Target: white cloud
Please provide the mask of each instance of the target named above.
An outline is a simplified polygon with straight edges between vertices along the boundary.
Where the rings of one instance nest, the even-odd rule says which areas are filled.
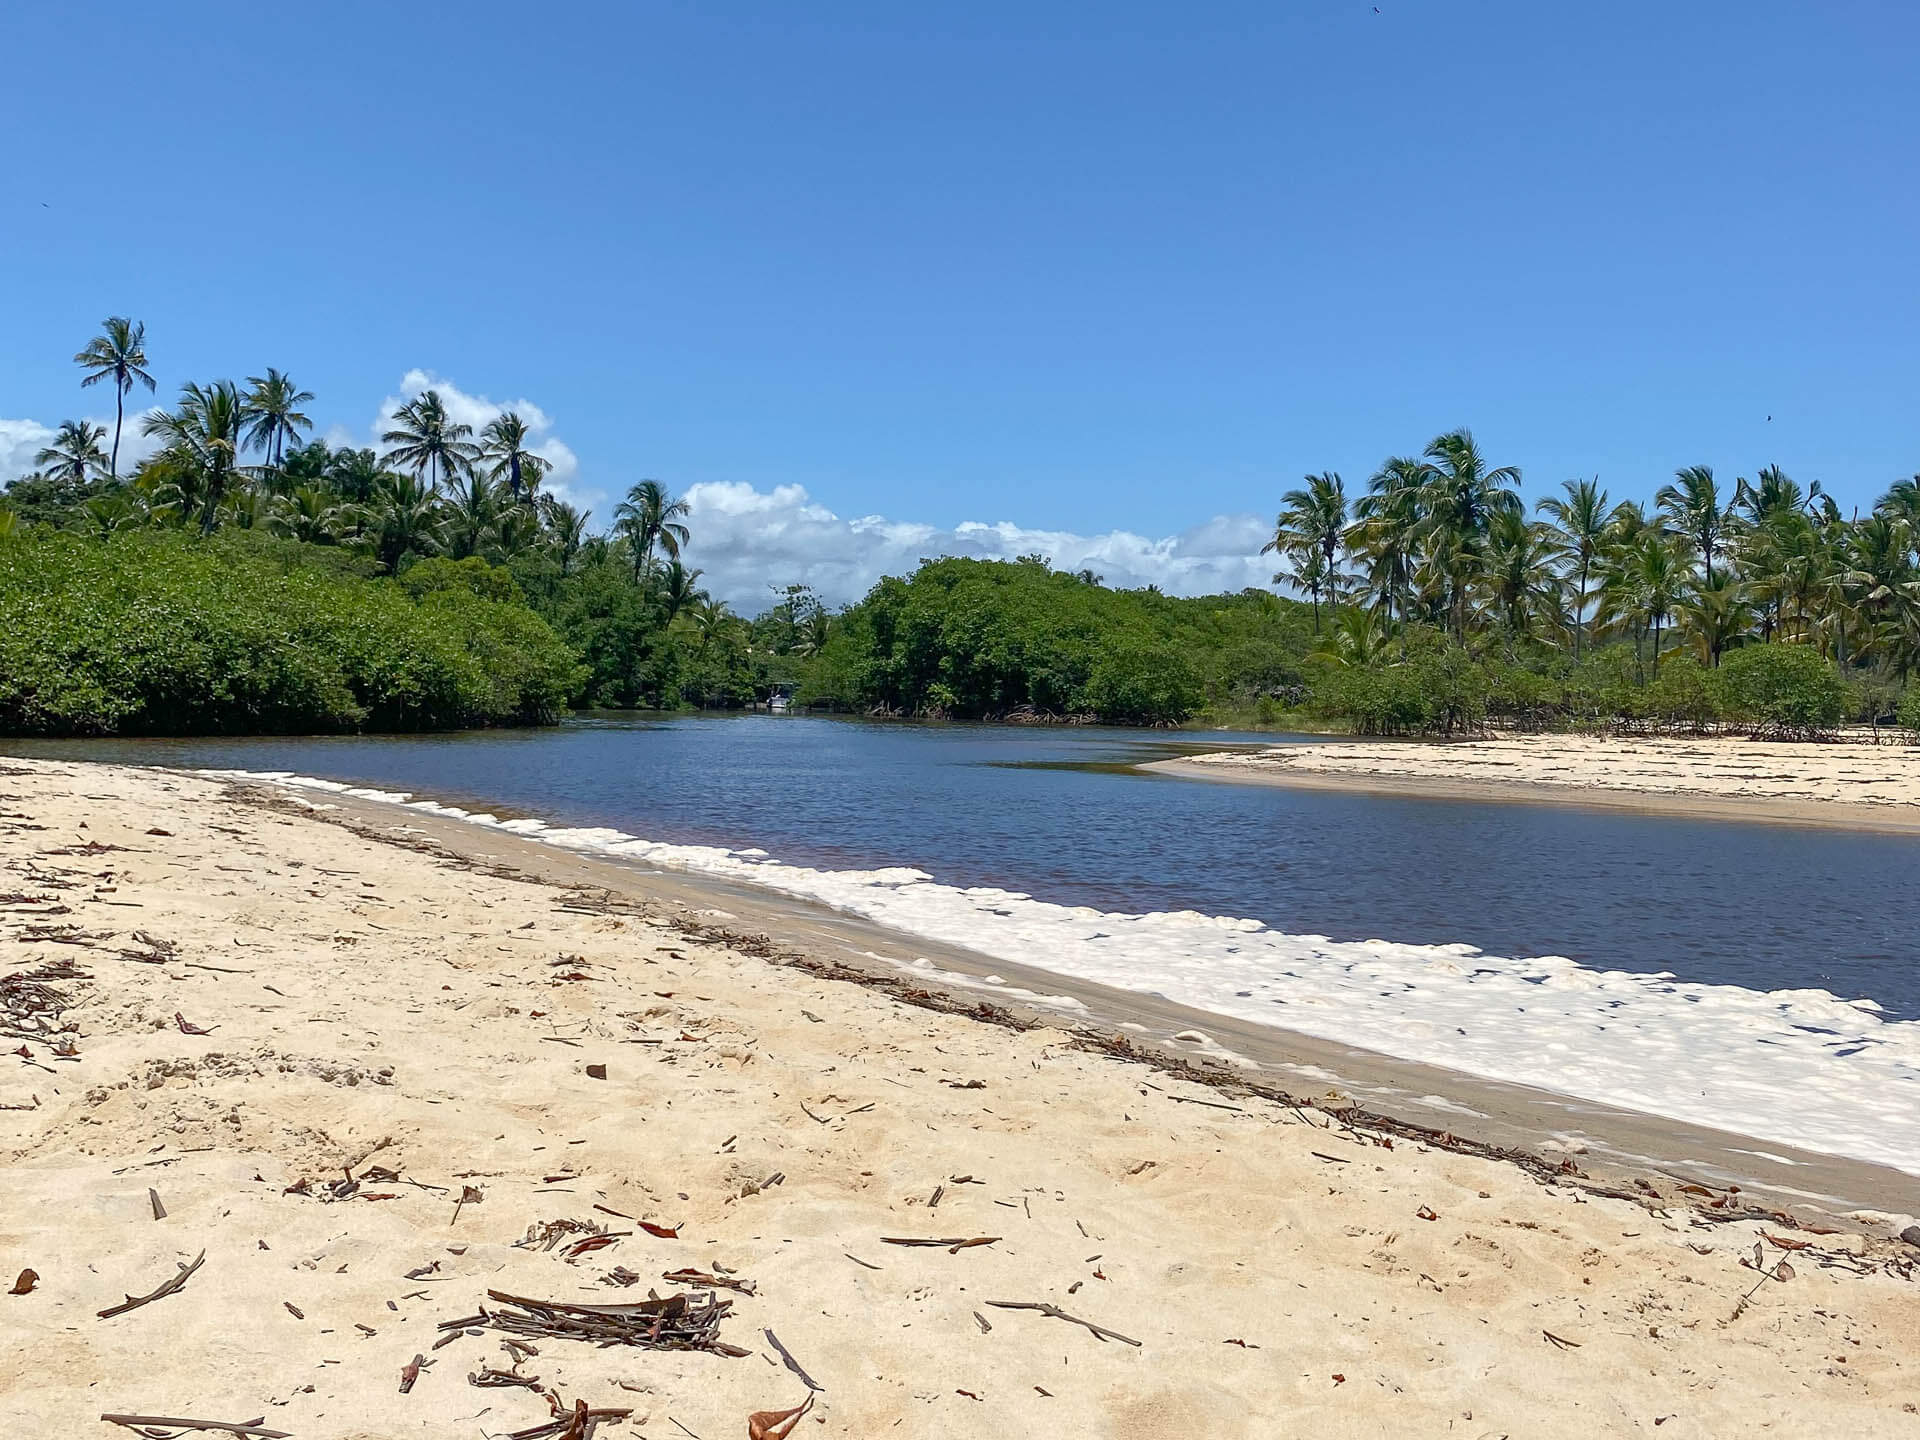
[[[1091,569],[1114,587],[1158,586],[1167,593],[1191,595],[1268,585],[1273,566],[1258,553],[1271,527],[1254,515],[1219,516],[1172,536],[1156,539],[1121,530],[1095,535],[1029,528],[1010,522],[965,522],[949,530],[875,515],[845,520],[811,499],[803,486],[783,485],[766,492],[741,482],[708,482],[693,485],[686,494],[692,540],[686,551],[687,563],[704,569],[703,586],[749,614],[770,603],[769,584],[810,583],[833,605],[857,600],[881,575],[910,573],[922,558],[950,556],[1005,560],[1036,552],[1047,556],[1057,570]]]
[[[18,419],[0,419],[0,485],[35,468],[34,456],[51,441],[55,431],[35,421]]]
[[[484,426],[508,410],[517,413],[526,424],[534,441],[529,448],[552,466],[542,483],[544,489],[573,504],[598,498],[580,488],[578,457],[565,442],[552,433],[553,420],[540,406],[524,398],[503,402],[467,393],[452,382],[423,369],[411,369],[401,378],[398,394],[385,398],[373,423],[369,442],[379,449],[378,436],[389,429],[400,407],[427,389],[436,390],[453,422],[471,426],[476,439]],[[337,425],[327,435],[329,445],[357,443]]]
[[[0,486],[38,468],[34,457],[55,438],[56,429],[38,421],[26,419],[0,419]],[[148,411],[129,411],[125,417],[119,450],[120,474],[129,475],[135,465],[159,449],[158,442],[141,434],[141,423]],[[112,448],[113,416],[81,416],[107,431],[102,441],[103,452]]]

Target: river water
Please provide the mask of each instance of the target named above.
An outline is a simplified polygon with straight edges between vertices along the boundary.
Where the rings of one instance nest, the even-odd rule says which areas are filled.
[[[307,776],[431,800],[567,844],[754,882],[1000,957],[1374,1049],[1920,1171],[1920,838],[1535,805],[1461,802],[1200,782],[1135,770],[1137,762],[1246,742],[1245,736],[911,724],[794,717],[661,717],[603,713],[550,729],[422,736],[7,743],[13,753]]]

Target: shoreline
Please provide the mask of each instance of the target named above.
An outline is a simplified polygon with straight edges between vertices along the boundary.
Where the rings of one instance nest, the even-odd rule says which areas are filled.
[[[877,928],[819,909],[385,805],[314,806],[281,790],[131,766],[0,762],[0,922],[20,1057],[0,1074],[0,1258],[24,1278],[0,1304],[15,1343],[0,1355],[0,1388],[61,1434],[102,1413],[245,1418],[308,1440],[513,1432],[580,1405],[633,1412],[611,1435],[737,1434],[746,1415],[812,1400],[824,1434],[1147,1436],[1264,1434],[1279,1413],[1310,1434],[1537,1434],[1714,1436],[1778,1426],[1904,1437],[1920,1409],[1920,1246],[1822,1223],[1817,1210],[1751,1211],[1754,1194],[1685,1184],[1642,1164],[1637,1183],[1608,1185],[1594,1155],[1498,1156],[1319,1095],[1289,1105],[1235,1071],[1140,1063],[1072,1007],[1014,1010],[1004,986],[872,959]],[[652,1291],[719,1300],[717,1347],[598,1346],[543,1333],[519,1356],[504,1348],[497,1293],[561,1304],[627,1305]],[[937,967],[965,958],[915,944]]]
[[[1920,1177],[1893,1167],[1528,1085],[1500,1080],[1205,1009],[982,953],[756,885],[554,844],[512,831],[385,801],[251,780],[231,780],[242,793],[252,789],[363,834],[403,832],[543,883],[594,887],[626,900],[665,899],[692,914],[718,915],[728,929],[748,925],[784,950],[860,973],[879,985],[903,981],[950,999],[962,1011],[985,1001],[1027,1021],[1123,1037],[1150,1064],[1160,1059],[1206,1071],[1208,1084],[1272,1084],[1309,1103],[1332,1093],[1414,1125],[1459,1132],[1493,1148],[1532,1153],[1555,1164],[1573,1156],[1604,1185],[1657,1173],[1684,1182],[1734,1186],[1778,1208],[1812,1210],[1839,1224],[1852,1212],[1920,1213]]]
[[[1624,811],[1638,815],[1920,836],[1920,752],[1910,747],[1825,747],[1726,740],[1650,740],[1549,736],[1516,737],[1452,742],[1352,740],[1303,741],[1263,750],[1252,747],[1141,763],[1141,770],[1187,779],[1439,801],[1532,805]],[[1773,793],[1748,793],[1726,785],[1711,785],[1699,771],[1653,789],[1634,782],[1646,773],[1616,766],[1646,756],[1711,764],[1728,757],[1750,763],[1768,761],[1782,750],[1806,773],[1787,773]],[[1830,777],[1805,764],[1808,753],[1832,766],[1861,760],[1862,753],[1891,761],[1885,800],[1851,800],[1787,791],[1787,786],[1830,783]],[[1535,760],[1574,752],[1568,775],[1545,778]]]

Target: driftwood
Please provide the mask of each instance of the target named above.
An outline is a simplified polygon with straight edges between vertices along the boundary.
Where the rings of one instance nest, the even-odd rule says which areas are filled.
[[[148,1416],[129,1414],[103,1413],[100,1418],[104,1422],[131,1428],[153,1440],[170,1440],[170,1435],[192,1431],[215,1431],[262,1440],[286,1440],[290,1433],[263,1428],[264,1416],[248,1422],[227,1422],[171,1417]]]
[[[1002,1237],[979,1236],[974,1237],[921,1238],[905,1237],[881,1237],[881,1242],[892,1245],[912,1247],[946,1248],[950,1254],[957,1254],[960,1250],[998,1243]]]
[[[825,1388],[813,1379],[791,1354],[771,1329],[767,1328],[763,1333],[768,1342],[780,1355],[787,1369],[802,1381],[810,1391],[819,1392]]]
[[[756,1294],[756,1282],[705,1272],[689,1267],[678,1270],[663,1273],[662,1278],[670,1283],[708,1288],[725,1288],[750,1296]]]
[[[990,1301],[985,1303],[992,1307],[997,1308],[1035,1311],[1047,1316],[1082,1326],[1102,1340],[1111,1339],[1140,1348],[1142,1342],[1086,1320],[1072,1315],[1049,1303],[1041,1302],[1004,1302]]]
[[[548,1391],[547,1397],[555,1419],[546,1423],[509,1433],[505,1440],[591,1440],[597,1425],[603,1422],[623,1420],[632,1414],[631,1408],[589,1408],[584,1400],[576,1400],[571,1407],[564,1406],[555,1391]]]
[[[489,1289],[488,1297],[503,1308],[440,1324],[441,1331],[484,1326],[512,1334],[590,1341],[602,1345],[627,1345],[656,1350],[702,1350],[739,1359],[751,1352],[719,1340],[720,1323],[730,1311],[733,1301],[719,1299],[711,1291],[612,1305],[599,1305],[532,1299]]]
[[[188,1279],[204,1263],[205,1255],[204,1249],[191,1264],[181,1264],[176,1275],[149,1294],[139,1297],[127,1295],[122,1304],[97,1312],[99,1318],[110,1318],[151,1303],[181,1290]]]

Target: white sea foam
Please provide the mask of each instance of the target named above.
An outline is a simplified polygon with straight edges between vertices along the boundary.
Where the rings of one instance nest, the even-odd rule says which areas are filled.
[[[1594,970],[1562,957],[1509,958],[1485,954],[1470,945],[1411,945],[1382,940],[1345,941],[1274,931],[1257,920],[1184,911],[1125,915],[1051,903],[999,888],[945,886],[918,869],[829,870],[783,863],[757,850],[665,844],[605,828],[564,828],[535,819],[507,820],[411,797],[279,772],[210,771],[392,803],[540,839],[544,842],[752,884],[813,901],[910,933],[1015,963],[1495,1079],[1716,1127],[1764,1140],[1873,1161],[1920,1175],[1920,1022],[1884,1020],[1871,1000],[1847,1001],[1817,988],[1766,992],[1637,973]]]

